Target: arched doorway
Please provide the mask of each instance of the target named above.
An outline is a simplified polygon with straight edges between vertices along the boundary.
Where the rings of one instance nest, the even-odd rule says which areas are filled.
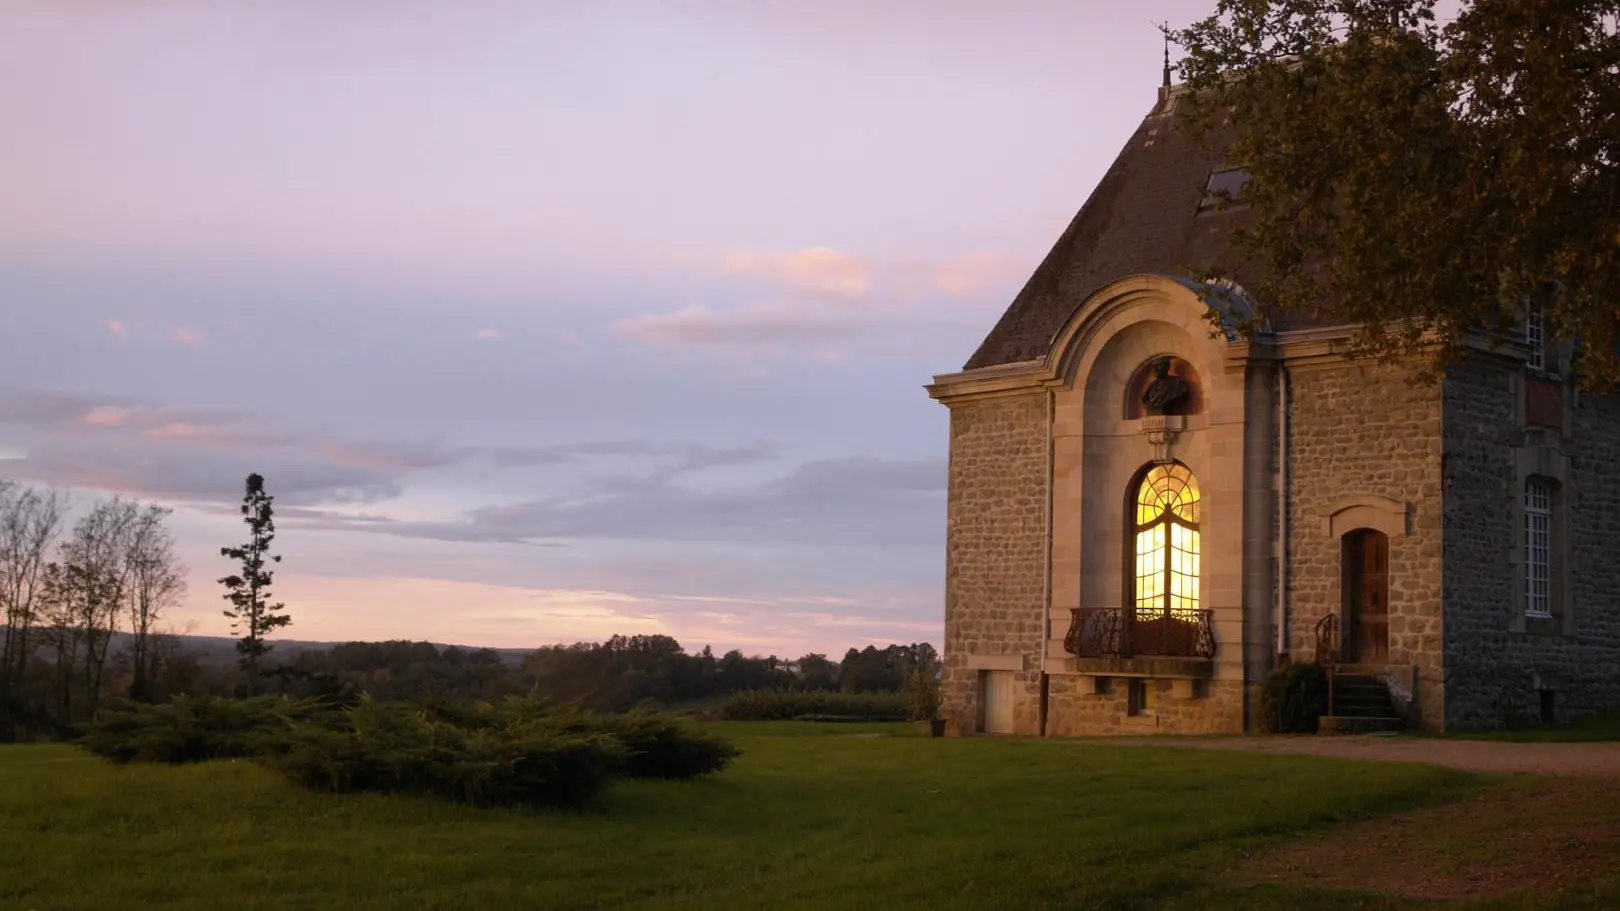
[[[1346,533],[1342,538],[1343,646],[1344,659],[1349,663],[1378,664],[1386,662],[1388,657],[1389,600],[1388,538],[1383,532],[1363,528]]]

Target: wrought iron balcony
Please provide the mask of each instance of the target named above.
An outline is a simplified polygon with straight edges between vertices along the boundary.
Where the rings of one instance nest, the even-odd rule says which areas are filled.
[[[1213,611],[1188,609],[1139,611],[1122,608],[1082,608],[1072,610],[1071,626],[1064,640],[1065,650],[1081,658],[1157,656],[1211,659],[1215,656],[1216,645],[1213,629]]]

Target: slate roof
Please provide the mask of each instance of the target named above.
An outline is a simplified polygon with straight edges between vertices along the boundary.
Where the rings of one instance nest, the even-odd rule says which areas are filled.
[[[1211,172],[1226,166],[1219,154],[1231,137],[1217,134],[1209,149],[1194,142],[1184,127],[1177,127],[1174,90],[1162,94],[1073,220],[963,369],[973,369],[1044,357],[1052,341],[1076,308],[1101,287],[1132,274],[1154,273],[1186,277],[1211,264],[1228,249],[1231,233],[1245,217],[1241,209],[1198,212]],[[1234,272],[1239,284],[1251,286],[1255,276],[1240,265]]]

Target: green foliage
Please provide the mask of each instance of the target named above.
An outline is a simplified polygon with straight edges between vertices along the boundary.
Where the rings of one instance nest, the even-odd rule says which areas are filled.
[[[182,763],[224,758],[253,758],[276,769],[303,786],[333,792],[394,792],[429,795],[470,804],[576,808],[596,798],[614,777],[690,779],[724,769],[738,752],[729,742],[662,715],[594,716],[540,697],[514,697],[498,703],[449,703],[418,705],[361,698],[345,706],[334,701],[267,696],[248,699],[184,698],[158,705],[123,703],[100,714],[81,742],[87,750],[121,763],[136,761]]]
[[[1259,703],[1259,713],[1262,729],[1269,733],[1314,733],[1318,730],[1320,717],[1328,711],[1328,683],[1325,671],[1319,664],[1312,662],[1295,662],[1276,667],[1267,677],[1262,686]]]
[[[936,668],[932,664],[916,667],[907,676],[904,693],[907,703],[909,720],[920,721],[929,721],[939,718],[941,699],[938,674]]]
[[[1187,52],[1180,70],[1192,92],[1180,107],[1198,134],[1218,146],[1233,138],[1228,121],[1241,131],[1220,158],[1246,167],[1253,179],[1240,198],[1248,206],[1233,250],[1209,271],[1224,278],[1253,264],[1259,275],[1239,278],[1264,301],[1280,310],[1312,311],[1325,304],[1365,330],[1357,347],[1366,354],[1432,353],[1443,362],[1462,354],[1473,331],[1511,335],[1535,304],[1544,304],[1548,339],[1580,341],[1579,379],[1601,389],[1620,379],[1620,309],[1609,304],[1620,295],[1620,252],[1611,218],[1620,184],[1620,141],[1608,126],[1620,118],[1620,95],[1608,89],[1620,46],[1611,3],[1460,2],[1455,19],[1437,25],[1433,0],[1217,0],[1214,14],[1172,35]]]
[[[626,748],[625,772],[633,778],[687,779],[701,776],[724,769],[740,752],[729,741],[706,733],[674,717],[651,713],[634,712],[622,715],[594,716],[591,722],[596,729],[617,738]]]
[[[263,758],[294,781],[311,788],[335,792],[393,792],[430,795],[453,801],[479,805],[515,805],[535,807],[580,807],[598,796],[628,760],[625,745],[611,734],[568,731],[553,718],[514,717],[503,724],[461,726],[405,704],[365,700],[325,723],[295,726],[289,733],[285,751]]]
[[[862,721],[892,721],[905,720],[909,713],[908,699],[901,693],[840,693],[792,690],[749,690],[733,694],[721,708],[722,718],[741,721],[790,720],[804,718],[845,718]]]
[[[295,700],[281,696],[265,696],[239,700],[210,696],[197,697],[179,696],[168,702],[156,704],[126,701],[102,708],[79,742],[86,750],[120,763],[136,761],[178,763],[263,755],[274,752],[296,726],[335,712],[333,704],[317,700]]]

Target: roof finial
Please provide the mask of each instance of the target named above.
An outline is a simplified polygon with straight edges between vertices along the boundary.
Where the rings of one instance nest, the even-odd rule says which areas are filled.
[[[1167,89],[1171,88],[1171,70],[1169,49],[1171,40],[1169,24],[1168,21],[1157,26],[1161,32],[1164,41],[1163,52],[1163,88]]]

